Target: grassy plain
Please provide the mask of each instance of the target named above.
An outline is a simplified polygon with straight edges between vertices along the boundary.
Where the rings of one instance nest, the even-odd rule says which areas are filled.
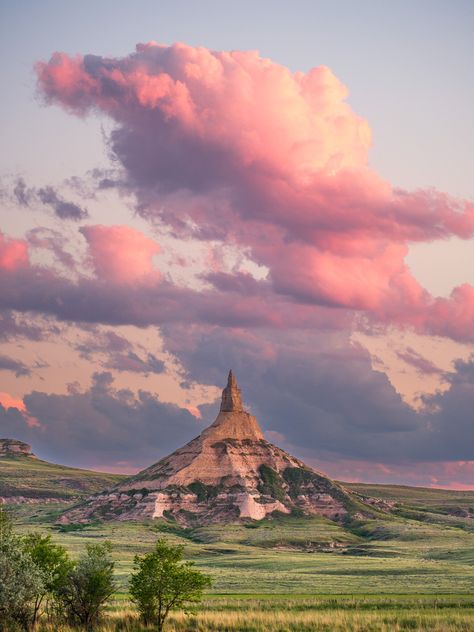
[[[182,612],[173,613],[169,623],[168,632],[376,632],[398,632],[412,630],[427,632],[474,631],[474,533],[468,523],[466,528],[433,524],[395,516],[373,521],[358,521],[344,528],[321,518],[280,518],[255,524],[218,526],[187,530],[163,522],[147,523],[109,523],[92,525],[75,531],[60,531],[52,523],[56,509],[49,507],[21,517],[18,527],[25,530],[33,527],[53,534],[54,539],[67,547],[73,556],[77,556],[87,542],[109,539],[114,543],[119,587],[115,603],[101,631],[106,632],[141,632],[145,631],[130,606],[127,593],[127,578],[132,568],[134,554],[149,550],[160,535],[185,545],[186,555],[213,578],[213,587],[195,616],[189,617]],[[41,628],[41,632],[69,631],[55,626]]]
[[[350,488],[358,494],[379,498],[396,503],[389,513],[378,512],[377,519],[365,520],[350,519],[343,526],[322,518],[277,517],[262,522],[184,529],[175,524],[159,521],[144,523],[112,522],[76,527],[59,527],[54,523],[65,504],[16,505],[12,508],[19,531],[37,530],[51,534],[55,541],[67,547],[73,557],[77,557],[88,542],[110,540],[113,544],[117,567],[118,591],[104,631],[127,630],[131,632],[145,629],[137,621],[128,601],[127,580],[133,565],[133,557],[150,549],[159,536],[184,545],[186,555],[213,578],[213,587],[196,616],[189,618],[180,612],[173,614],[168,631],[238,632],[372,631],[413,630],[443,632],[474,630],[474,493],[400,487],[350,484]],[[54,630],[45,626],[43,632]]]

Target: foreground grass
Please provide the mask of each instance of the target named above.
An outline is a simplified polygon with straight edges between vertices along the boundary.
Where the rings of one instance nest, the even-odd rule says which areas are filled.
[[[109,540],[113,543],[119,591],[125,598],[134,555],[150,551],[159,536],[184,545],[186,558],[194,560],[199,568],[212,576],[214,593],[226,593],[325,594],[450,593],[474,594],[474,533],[453,526],[435,525],[398,517],[382,520],[359,522],[348,529],[318,518],[272,520],[252,525],[223,525],[187,530],[158,523],[133,523],[115,522],[91,525],[76,531],[63,532],[54,526],[54,510],[49,506],[48,513],[36,506],[28,516],[16,514],[18,532],[36,530],[51,534],[55,542],[65,546],[73,558],[77,558],[88,543]],[[336,548],[327,548],[332,541]]]
[[[55,526],[55,520],[63,506],[50,504],[43,506],[14,506],[16,527],[20,533],[36,530],[51,534],[55,542],[65,546],[73,558],[77,558],[88,543],[109,540],[113,543],[118,589],[116,600],[100,630],[104,632],[146,632],[130,605],[127,589],[134,555],[150,551],[159,536],[185,546],[185,556],[213,578],[213,593],[208,595],[195,617],[188,617],[182,611],[171,614],[167,632],[398,632],[412,630],[423,632],[474,632],[474,519],[452,515],[460,510],[472,511],[472,497],[455,497],[456,505],[449,505],[449,496],[409,491],[411,495],[394,515],[379,516],[373,520],[354,520],[342,525],[320,518],[280,518],[249,524],[216,525],[191,529],[160,521],[137,523],[113,522],[68,528]],[[56,623],[42,622],[37,632],[72,632],[72,628]],[[401,487],[399,494],[409,494]]]
[[[182,612],[173,613],[169,619],[168,632],[304,632],[316,631],[337,632],[382,632],[411,630],[437,632],[472,631],[474,627],[474,598],[467,596],[445,596],[437,599],[427,595],[410,596],[402,595],[388,597],[380,596],[353,597],[349,596],[291,597],[275,595],[256,598],[248,596],[215,596],[207,600],[195,616],[189,616]],[[138,620],[134,612],[124,604],[116,604],[100,628],[104,632],[141,632],[154,629],[144,627]],[[54,624],[39,626],[39,632],[72,632],[71,628]]]

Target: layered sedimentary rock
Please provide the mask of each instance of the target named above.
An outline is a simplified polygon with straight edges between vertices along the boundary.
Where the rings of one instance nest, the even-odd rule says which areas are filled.
[[[111,489],[90,497],[87,501],[63,514],[61,522],[85,522],[100,519],[136,520],[155,518],[167,518],[187,526],[248,519],[259,520],[275,512],[289,513],[318,514],[339,521],[354,507],[354,500],[347,491],[324,475],[313,470],[288,453],[266,441],[255,417],[244,410],[240,391],[234,376],[230,371],[227,385],[223,390],[221,408],[216,420],[197,437],[167,457]]]

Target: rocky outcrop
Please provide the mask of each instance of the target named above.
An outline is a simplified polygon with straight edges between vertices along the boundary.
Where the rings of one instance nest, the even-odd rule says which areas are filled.
[[[308,514],[317,514],[340,521],[349,511],[360,509],[356,500],[341,486],[284,451],[266,441],[255,417],[244,410],[240,391],[235,378],[230,371],[227,386],[223,389],[220,411],[215,421],[197,437],[172,454],[113,488],[91,497],[87,501],[63,514],[61,522],[85,522],[101,519],[132,520],[136,519],[167,518],[186,526],[235,521],[245,519],[260,520],[275,512]]]
[[[55,504],[71,502],[69,498],[47,497],[40,497],[38,498],[26,496],[0,496],[0,505],[32,505]]]
[[[32,451],[32,449],[30,445],[24,442],[18,440],[10,439],[0,439],[0,458],[5,457],[13,457],[24,456],[32,458],[36,458]]]

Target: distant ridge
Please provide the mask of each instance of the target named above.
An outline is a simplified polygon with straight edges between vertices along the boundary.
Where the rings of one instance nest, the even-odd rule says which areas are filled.
[[[0,504],[11,505],[50,503],[72,504],[108,486],[115,484],[124,477],[119,475],[97,472],[54,464],[40,459],[35,456],[27,443],[13,439],[0,439]]]
[[[87,522],[99,519],[137,520],[155,518],[168,518],[185,526],[232,522],[244,519],[260,520],[276,512],[283,514],[318,515],[340,521],[350,514],[369,515],[372,510],[343,487],[266,440],[256,418],[244,410],[236,378],[230,370],[226,386],[223,390],[220,410],[216,420],[196,438],[155,464],[104,492],[97,494],[64,514],[60,520],[64,522]]]

